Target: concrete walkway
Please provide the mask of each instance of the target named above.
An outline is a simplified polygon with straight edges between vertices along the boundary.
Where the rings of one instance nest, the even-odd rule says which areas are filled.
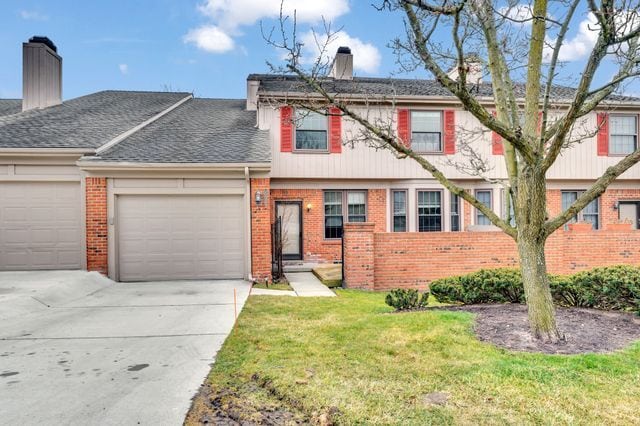
[[[311,272],[288,272],[285,274],[290,285],[299,297],[336,297],[335,293],[327,287]]]

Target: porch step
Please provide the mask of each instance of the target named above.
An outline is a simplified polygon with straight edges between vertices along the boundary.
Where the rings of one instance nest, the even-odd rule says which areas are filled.
[[[313,263],[297,261],[284,261],[283,264],[283,268],[285,273],[290,272],[288,273],[305,272],[310,272],[320,264],[316,263]]]

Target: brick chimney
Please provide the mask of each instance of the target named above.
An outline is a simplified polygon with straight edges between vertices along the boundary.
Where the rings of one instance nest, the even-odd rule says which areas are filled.
[[[62,59],[57,53],[57,49],[55,45],[49,38],[42,36],[32,36],[27,43],[23,43],[23,85],[22,108],[23,111],[39,108],[45,108],[49,106],[60,104],[62,101]]]

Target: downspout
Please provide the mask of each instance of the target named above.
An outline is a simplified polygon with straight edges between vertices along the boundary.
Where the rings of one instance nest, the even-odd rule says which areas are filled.
[[[252,271],[252,248],[251,239],[252,235],[251,210],[251,194],[249,166],[244,166],[245,184],[245,199],[246,223],[246,228],[247,230],[245,240],[245,245],[247,253],[248,254],[245,267],[247,268],[247,276],[249,281],[253,282]]]

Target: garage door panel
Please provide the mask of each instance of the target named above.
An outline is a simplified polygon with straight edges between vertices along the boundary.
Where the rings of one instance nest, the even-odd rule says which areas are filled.
[[[145,196],[123,195],[118,197],[118,216],[119,278],[123,281],[173,279],[197,279],[242,278],[244,269],[243,205],[242,196],[232,195],[153,195]]]
[[[81,199],[79,182],[1,182],[0,187],[0,270],[59,269],[79,269],[82,265],[81,222]]]

